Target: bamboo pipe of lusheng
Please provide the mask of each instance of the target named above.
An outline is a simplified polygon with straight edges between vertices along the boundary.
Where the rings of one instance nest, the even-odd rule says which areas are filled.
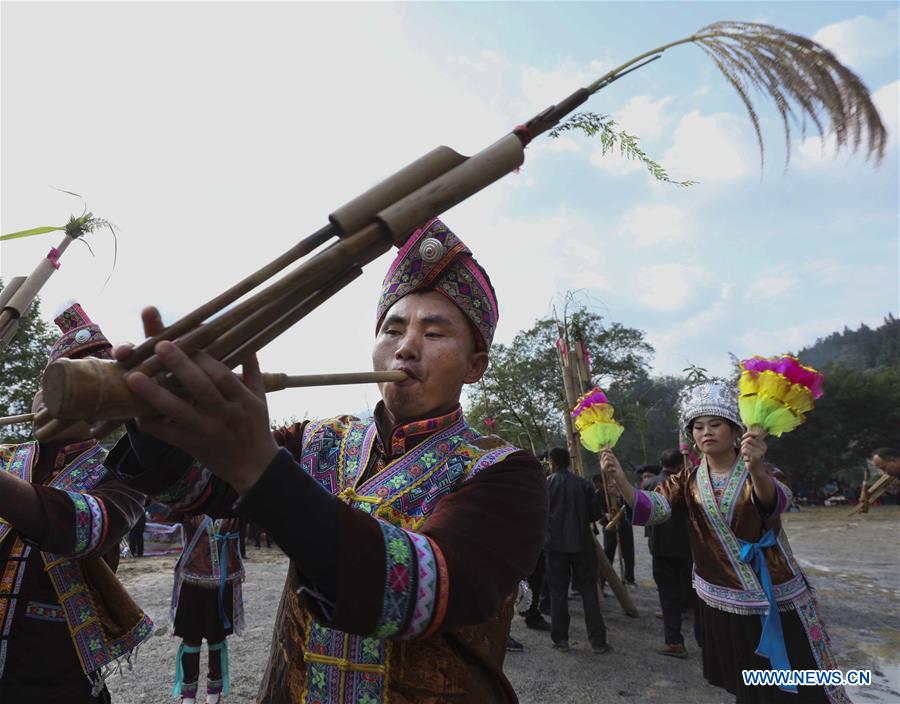
[[[44,402],[47,408],[38,414],[37,423],[50,419],[71,420],[112,420],[152,414],[153,410],[130,391],[125,380],[127,371],[115,362],[96,358],[72,359],[63,358],[48,366],[44,379]],[[390,371],[297,375],[290,375],[283,373],[263,373],[266,393],[290,388],[366,383],[398,382],[409,378],[404,371]],[[169,381],[165,383],[176,393],[180,390]]]
[[[330,216],[331,225],[313,242],[317,246],[336,234],[340,240],[314,255],[278,281],[207,322],[209,318],[261,283],[286,263],[280,258],[157,336],[152,337],[136,349],[128,366],[152,377],[163,371],[161,361],[152,354],[155,344],[163,339],[170,340],[187,354],[213,347],[217,359],[224,359],[239,349],[247,352],[259,350],[256,341],[267,340],[291,312],[320,289],[328,287],[351,270],[371,262],[395,244],[401,245],[415,228],[519,167],[523,163],[525,139],[515,130],[472,157],[466,158],[442,147],[410,165],[351,203],[355,211],[342,226],[343,209]],[[77,419],[51,418],[39,431],[46,437],[52,437]],[[347,233],[344,227],[359,228]]]
[[[188,354],[211,347],[215,358],[220,359],[238,349],[245,353],[254,352],[290,326],[281,325],[286,317],[297,319],[297,310],[301,317],[323,302],[355,277],[359,269],[355,262],[369,262],[391,247],[378,224],[373,224],[325,249],[276,282],[207,323],[199,324],[184,335],[172,341]],[[127,418],[131,416],[114,414],[108,409],[96,415],[77,418],[64,418],[52,412],[53,419],[38,427],[43,437],[52,437],[76,420],[87,418],[94,420]],[[164,370],[158,358],[152,354],[133,368],[153,378]],[[230,294],[205,306],[206,311],[215,309],[222,301],[231,298]],[[151,340],[172,339],[165,331]],[[123,371],[128,371],[126,364],[116,363]],[[144,350],[149,340],[135,350]],[[199,316],[187,316],[194,323]]]
[[[34,413],[26,413],[28,414],[23,414],[4,417],[0,417],[0,426],[4,426],[11,425],[29,423],[34,419],[35,415]]]

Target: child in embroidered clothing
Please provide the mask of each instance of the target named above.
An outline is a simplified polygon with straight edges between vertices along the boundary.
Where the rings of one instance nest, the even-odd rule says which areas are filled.
[[[243,605],[241,585],[245,574],[239,548],[239,518],[215,519],[208,516],[187,516],[183,521],[186,546],[176,566],[171,611],[175,635],[183,639],[177,654],[175,685],[172,694],[181,697],[182,704],[195,704],[199,681],[199,664],[202,641],[207,640],[208,656],[206,704],[218,704],[230,688],[227,645],[226,638],[233,633],[241,633],[243,629]]]
[[[631,510],[633,525],[653,525],[667,521],[674,512],[686,512],[694,561],[693,585],[699,599],[695,632],[703,652],[703,673],[708,682],[734,694],[737,704],[810,703],[851,704],[841,686],[813,687],[750,687],[743,685],[742,670],[755,669],[794,670],[837,670],[811,586],[794,558],[779,516],[791,503],[791,493],[779,471],[764,462],[766,445],[757,431],[744,432],[738,409],[736,390],[725,381],[711,380],[685,389],[680,400],[681,423],[703,455],[699,467],[690,467],[668,477],[650,492],[632,488],[614,454],[608,449],[601,454],[601,467],[613,476]]]
[[[91,436],[87,424],[81,421],[51,443],[32,442],[0,446],[0,702],[39,704],[98,704],[111,701],[103,679],[121,660],[129,660],[133,651],[151,634],[152,624],[113,575],[119,560],[119,542],[143,513],[144,495],[124,484],[105,464],[106,452]],[[91,356],[109,358],[110,343],[76,303],[55,319],[64,334],[50,350],[50,360]],[[40,391],[32,404],[36,412],[44,408]]]

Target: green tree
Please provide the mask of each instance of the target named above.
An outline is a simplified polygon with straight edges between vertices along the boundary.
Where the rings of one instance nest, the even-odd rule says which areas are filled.
[[[625,431],[616,446],[616,454],[625,466],[634,468],[643,463],[655,463],[663,450],[678,447],[677,401],[679,392],[686,382],[683,378],[670,376],[652,377],[645,373],[631,380],[612,384],[608,390],[608,394],[616,409],[616,417],[625,427]]]
[[[47,364],[49,351],[56,338],[50,326],[40,315],[40,299],[37,297],[29,310],[20,320],[17,332],[14,338],[0,353],[0,415],[4,416],[30,413],[34,394],[40,389],[42,373]],[[26,441],[31,437],[31,424],[0,427],[0,437],[4,443],[14,443]],[[4,284],[0,279],[0,291]]]
[[[559,332],[558,322],[553,318],[539,319],[532,328],[518,333],[510,344],[494,344],[491,353],[491,363],[481,383],[470,390],[467,413],[471,423],[483,430],[490,430],[483,421],[487,418],[493,419],[493,431],[539,454],[554,444],[564,444],[563,415],[567,408],[556,344]],[[572,341],[580,339],[586,343],[592,366],[591,383],[606,387],[618,381],[624,383],[646,376],[648,360],[654,349],[644,340],[643,332],[615,322],[607,323],[601,315],[582,306],[575,309],[566,319]]]

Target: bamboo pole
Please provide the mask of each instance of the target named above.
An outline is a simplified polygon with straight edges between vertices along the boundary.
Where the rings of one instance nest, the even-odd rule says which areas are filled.
[[[869,480],[869,467],[866,465],[861,489],[859,506],[861,506],[860,513],[868,513],[869,507],[869,488],[868,484]]]
[[[598,563],[598,569],[600,573],[605,580],[611,587],[616,597],[624,612],[627,616],[636,618],[640,615],[633,602],[626,588],[607,559],[601,543],[598,538],[594,535],[595,547]],[[599,591],[599,583],[597,587]]]
[[[23,414],[4,417],[0,417],[0,426],[4,426],[11,425],[29,423],[34,419],[35,414],[31,413]]]

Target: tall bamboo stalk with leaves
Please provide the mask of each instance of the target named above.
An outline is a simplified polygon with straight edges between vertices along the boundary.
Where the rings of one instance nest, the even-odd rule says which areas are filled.
[[[64,237],[56,247],[52,247],[46,256],[42,258],[29,276],[13,277],[0,294],[0,352],[6,347],[15,335],[21,318],[28,311],[38,295],[41,289],[60,266],[60,259],[73,241],[82,242],[93,253],[90,245],[84,237],[102,227],[107,228],[113,236],[114,246],[113,267],[117,256],[117,243],[115,230],[107,220],[97,217],[87,210],[86,204],[80,217],[72,215],[65,225],[57,226],[43,226],[15,232],[0,236],[0,242],[30,237],[55,232],[64,232]],[[63,192],[81,198],[77,193]]]

